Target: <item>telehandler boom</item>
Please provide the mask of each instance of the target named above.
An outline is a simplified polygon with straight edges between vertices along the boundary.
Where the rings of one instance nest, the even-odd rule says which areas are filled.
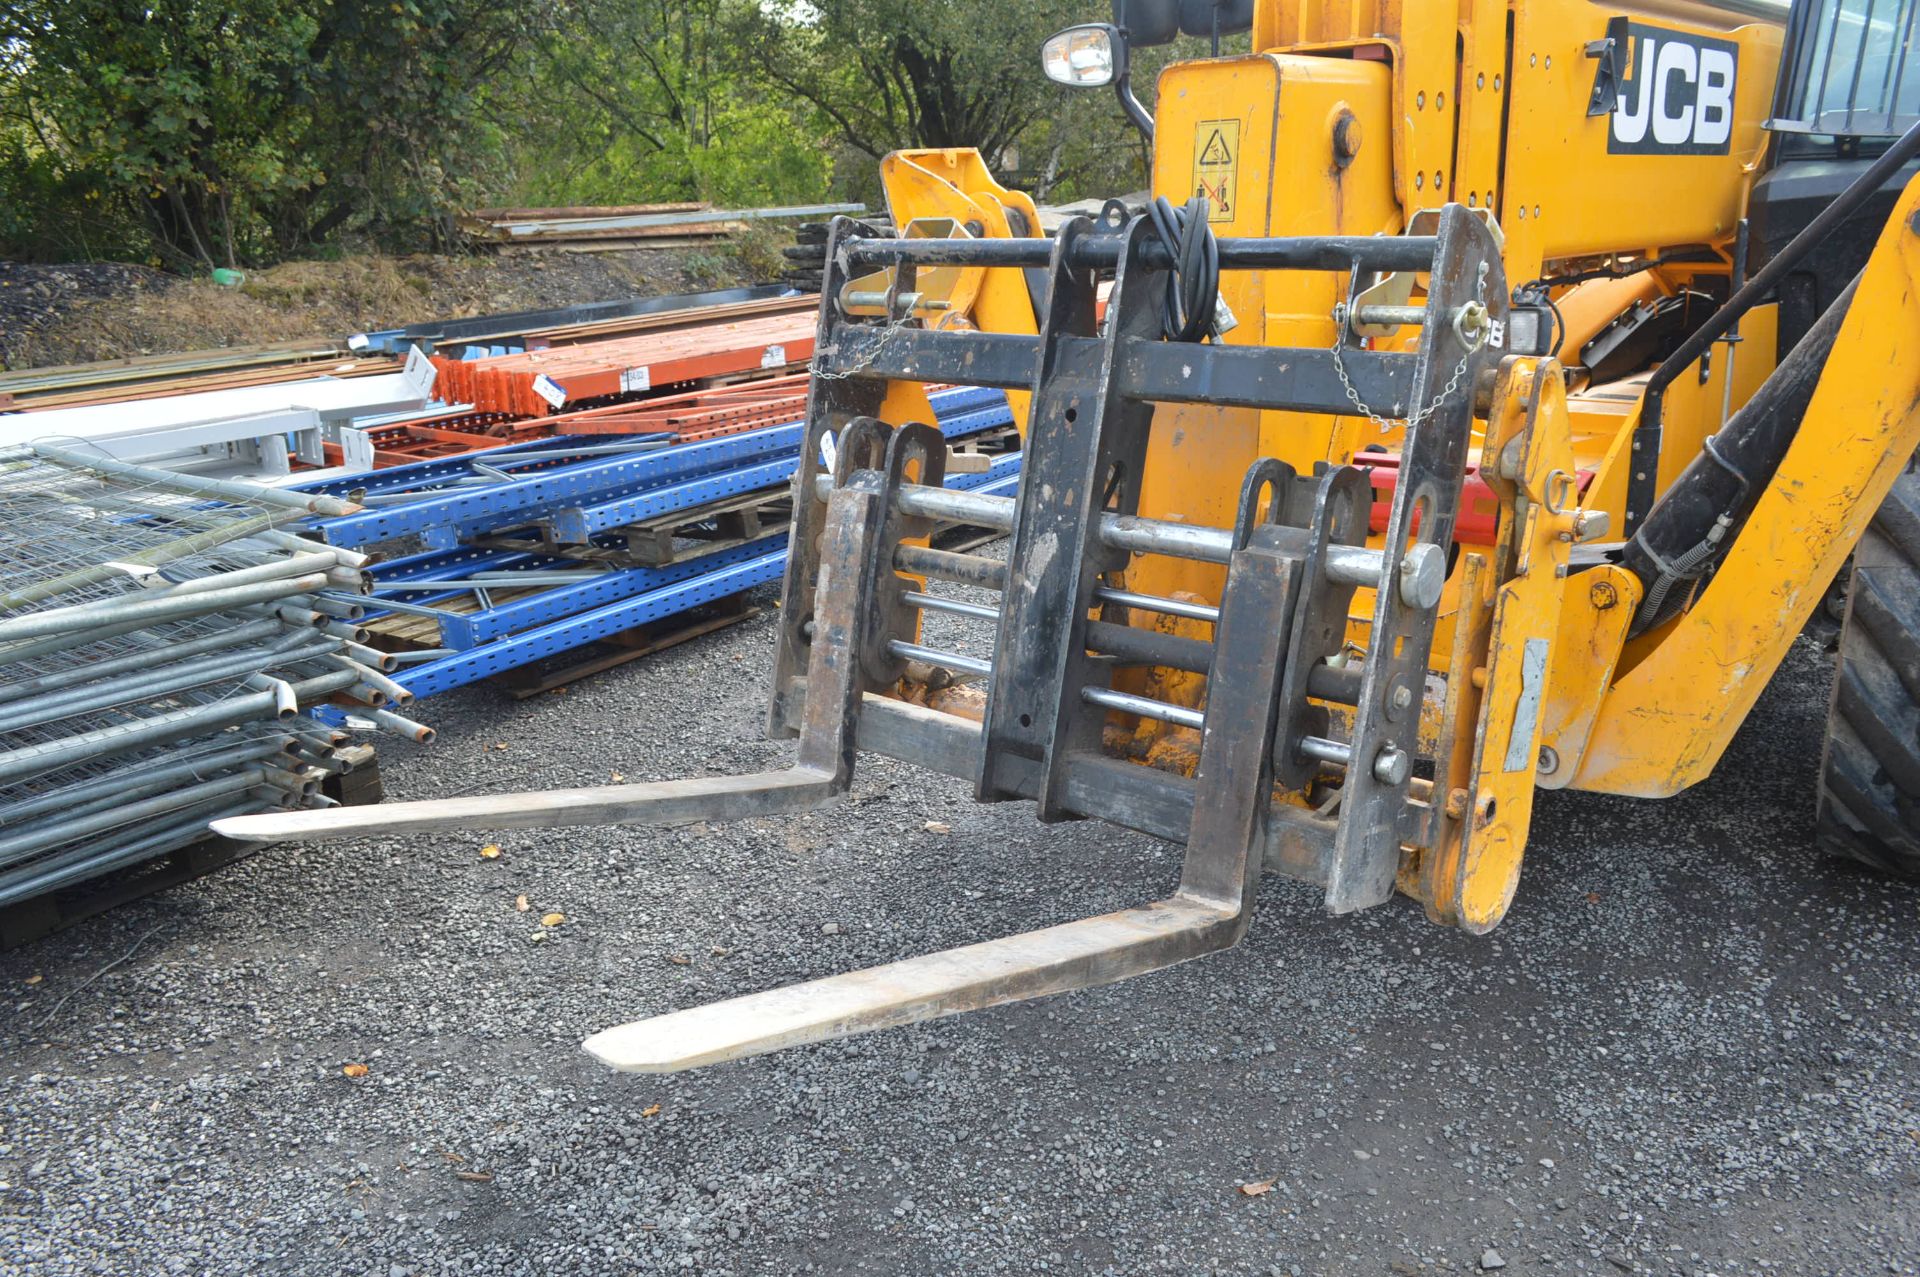
[[[1042,236],[1038,211],[968,151],[895,153],[882,164],[895,234],[837,220],[825,247],[818,337],[772,685],[771,731],[799,738],[793,766],[779,773],[233,818],[215,827],[254,840],[597,823],[664,824],[802,811],[847,790],[860,751],[883,753],[970,781],[981,801],[1030,800],[1042,821],[1097,817],[1185,847],[1173,893],[1133,909],[635,1022],[594,1035],[587,1048],[617,1069],[679,1069],[1121,979],[1235,945],[1266,871],[1315,882],[1336,914],[1411,895],[1436,922],[1486,933],[1513,901],[1537,787],[1668,796],[1704,778],[1851,554],[1854,564],[1818,805],[1822,842],[1900,874],[1920,867],[1920,246],[1920,65],[1911,0],[1634,0],[1126,0],[1113,23],[1070,28],[1046,45],[1047,73],[1070,84],[1110,84],[1152,139],[1153,197],[1143,213],[1115,204]],[[924,398],[929,383],[1004,388],[1026,428],[1019,495],[995,499],[942,488],[947,452]],[[1186,34],[1214,36],[1216,56],[1168,66],[1150,119],[1130,90],[1129,51]],[[928,608],[977,619],[990,660],[924,646],[918,622]],[[1008,533],[1006,560],[932,548],[928,533],[949,518]],[[952,584],[994,592],[997,607],[956,601]],[[1253,53],[1221,57],[1218,38],[1243,32]]]

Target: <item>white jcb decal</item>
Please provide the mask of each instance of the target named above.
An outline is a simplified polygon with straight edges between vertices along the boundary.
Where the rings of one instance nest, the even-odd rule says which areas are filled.
[[[1617,103],[1611,114],[1608,150],[1613,154],[1723,155],[1729,151],[1734,114],[1738,46],[1730,42],[1636,23],[1630,24],[1631,72],[1620,83]]]

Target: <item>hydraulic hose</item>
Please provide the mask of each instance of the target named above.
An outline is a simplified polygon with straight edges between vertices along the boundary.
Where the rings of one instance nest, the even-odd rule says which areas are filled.
[[[1687,592],[1676,587],[1707,575],[1729,547],[1797,434],[1860,279],[1856,277],[1805,335],[1748,402],[1717,433],[1704,440],[1699,453],[1655,505],[1621,553],[1621,563],[1639,577],[1646,589],[1631,632],[1638,634],[1666,620],[1685,600]]]
[[[1168,341],[1199,342],[1211,332],[1215,323],[1219,290],[1220,266],[1218,245],[1209,224],[1210,203],[1205,196],[1196,196],[1178,210],[1163,196],[1150,201],[1147,212],[1157,233],[1173,258],[1173,266],[1167,277],[1167,296],[1163,330]]]

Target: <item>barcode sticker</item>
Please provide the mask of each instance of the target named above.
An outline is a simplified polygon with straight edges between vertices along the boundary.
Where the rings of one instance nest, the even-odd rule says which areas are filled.
[[[532,390],[553,407],[558,408],[566,401],[567,395],[565,390],[548,376],[541,373],[532,384]]]
[[[760,365],[763,369],[767,369],[785,366],[788,361],[784,345],[770,345],[764,350]]]
[[[621,390],[625,393],[644,391],[650,389],[650,369],[646,367],[633,367],[625,370],[621,375]]]

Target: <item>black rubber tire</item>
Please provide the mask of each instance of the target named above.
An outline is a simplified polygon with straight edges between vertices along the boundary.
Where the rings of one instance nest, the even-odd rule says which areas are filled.
[[[1855,859],[1887,874],[1920,881],[1920,458],[1910,461],[1856,549],[1839,640],[1835,684],[1828,718],[1817,813],[1817,839],[1826,850]]]

